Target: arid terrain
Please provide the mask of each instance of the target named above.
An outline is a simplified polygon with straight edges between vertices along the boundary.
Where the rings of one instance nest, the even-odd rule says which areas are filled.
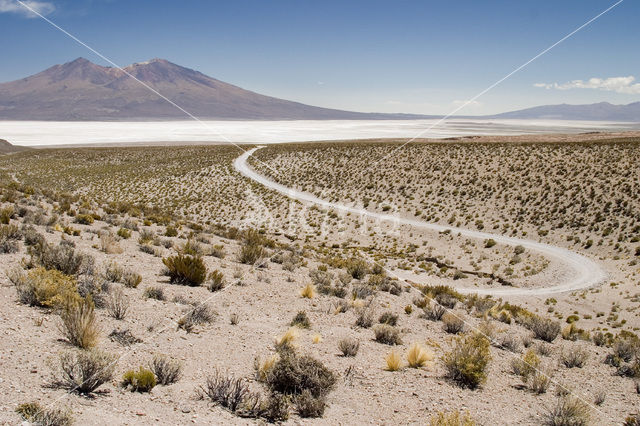
[[[254,171],[287,188],[305,192],[332,204],[312,203],[247,178],[234,167],[234,160],[254,145],[42,149],[0,155],[0,361],[0,423],[83,424],[249,424],[274,421],[295,424],[569,425],[637,423],[640,403],[640,171],[640,134],[631,133],[471,138],[405,141],[380,140],[268,145],[254,151],[247,161]],[[551,246],[582,256],[605,276],[578,292],[544,292],[573,278],[564,258],[546,256],[535,244]],[[431,228],[411,226],[412,221],[437,225]],[[472,238],[473,232],[492,234],[493,238]],[[403,220],[376,220],[390,214]],[[361,208],[373,214],[355,214]]]

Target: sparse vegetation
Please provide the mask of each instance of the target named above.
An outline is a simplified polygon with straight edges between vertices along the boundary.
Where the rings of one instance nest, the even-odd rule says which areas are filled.
[[[454,342],[454,346],[452,350],[444,355],[443,361],[449,377],[462,386],[472,388],[476,388],[486,380],[487,376],[486,370],[491,358],[489,341],[483,336],[477,333],[474,333],[463,336],[457,337]]]

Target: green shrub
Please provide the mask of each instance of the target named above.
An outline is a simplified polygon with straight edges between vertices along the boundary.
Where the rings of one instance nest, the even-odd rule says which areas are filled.
[[[52,307],[58,307],[62,305],[67,298],[77,294],[77,284],[75,279],[56,270],[47,270],[44,268],[41,267],[31,270],[26,274],[18,274],[14,279],[20,302],[31,306]]]
[[[213,292],[221,290],[225,287],[225,281],[223,273],[218,270],[214,270],[209,274],[206,285],[209,290]]]
[[[128,387],[133,392],[150,392],[157,383],[155,375],[152,371],[139,366],[139,371],[129,370],[123,375],[122,387]]]
[[[161,287],[155,286],[146,287],[143,294],[145,298],[158,300],[162,301],[166,300],[163,289]]]
[[[22,403],[15,410],[24,420],[32,424],[42,426],[69,426],[74,423],[71,411],[39,406],[38,402]]]
[[[475,333],[458,337],[454,340],[454,346],[452,350],[444,355],[443,360],[449,377],[455,381],[463,387],[476,388],[486,380],[486,369],[491,358],[489,340],[480,334]]]
[[[79,224],[86,225],[90,225],[94,223],[94,218],[92,215],[88,214],[80,214],[75,217],[75,222]]]
[[[311,323],[305,311],[299,311],[293,319],[290,324],[291,326],[295,326],[306,329],[310,328],[311,324]]]
[[[163,263],[167,268],[171,283],[182,284],[192,286],[197,286],[203,283],[207,276],[207,272],[206,267],[201,257],[192,256],[179,254],[179,255],[168,257],[163,259]]]
[[[386,324],[392,326],[396,326],[397,324],[398,319],[398,315],[394,314],[391,312],[383,312],[385,313],[381,314],[378,320],[380,324]]]
[[[347,273],[351,275],[355,279],[360,279],[364,278],[368,271],[368,265],[366,261],[362,259],[353,258],[346,261],[346,267]]]
[[[126,228],[119,228],[118,232],[117,230],[117,235],[122,238],[125,239],[129,239],[131,236],[131,230],[130,230]]]
[[[239,256],[239,261],[244,264],[252,265],[265,256],[265,251],[264,247],[256,243],[245,243],[241,248]]]
[[[176,237],[178,234],[178,232],[176,228],[172,226],[167,226],[165,234],[165,236],[170,237]]]
[[[484,247],[486,248],[490,248],[494,247],[497,243],[495,240],[491,239],[486,239]]]
[[[476,424],[468,412],[463,414],[458,411],[445,412],[441,411],[431,417],[429,424],[431,426],[475,426]]]

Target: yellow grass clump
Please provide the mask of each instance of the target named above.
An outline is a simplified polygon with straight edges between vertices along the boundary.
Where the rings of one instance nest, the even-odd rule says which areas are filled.
[[[314,334],[312,337],[312,341],[314,344],[318,344],[318,343],[322,342],[322,336],[319,334]]]
[[[300,292],[301,297],[310,299],[314,297],[315,295],[315,287],[313,284],[309,283],[305,287],[304,286]]]
[[[474,426],[477,425],[467,411],[463,415],[458,411],[447,412],[440,411],[437,415],[432,416],[429,422],[430,426]]]
[[[266,381],[268,375],[271,370],[275,364],[280,358],[278,354],[274,354],[262,362],[257,358],[256,359],[255,364],[257,379],[262,382]]]
[[[429,350],[423,347],[418,343],[413,343],[410,347],[407,353],[407,359],[409,367],[415,368],[430,367],[434,358],[434,354]]]
[[[290,327],[283,335],[276,339],[275,344],[277,350],[290,349],[294,349],[296,345],[295,346],[295,341],[298,339],[299,335],[298,329],[295,327]]]
[[[386,364],[386,370],[389,371],[397,371],[401,369],[402,365],[402,360],[401,356],[395,351],[390,352],[385,358]]]

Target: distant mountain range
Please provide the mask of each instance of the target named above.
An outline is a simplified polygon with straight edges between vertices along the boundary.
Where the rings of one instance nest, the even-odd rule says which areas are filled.
[[[567,104],[540,106],[484,117],[488,118],[513,119],[548,119],[571,120],[606,121],[640,122],[640,102],[631,103],[626,105],[616,105],[606,102],[582,105],[571,105]]]
[[[207,76],[197,71],[180,66],[163,59],[156,59],[127,66],[124,70],[96,65],[82,57],[71,62],[59,65],[20,80],[0,84],[0,120],[100,121],[121,120],[163,120],[188,119],[186,114],[129,76],[131,75],[200,119],[245,120],[303,120],[348,119],[355,120],[440,118],[440,116],[410,114],[364,113],[317,107],[258,94]],[[542,106],[490,116],[464,117],[459,116],[454,118],[598,120],[640,122],[640,101],[627,105],[614,105],[607,103],[587,105],[562,105]]]
[[[0,120],[153,120],[188,119],[187,115],[140,83],[144,83],[195,116],[202,119],[248,119],[252,120],[303,119],[383,119],[418,118],[422,116],[406,114],[369,114],[316,107],[258,94],[215,79],[198,72],[161,59],[154,59],[147,62],[132,64],[123,70],[97,65],[83,58],[79,58],[71,62],[55,66],[32,76],[16,81],[0,84]],[[139,80],[133,80],[128,73]]]

